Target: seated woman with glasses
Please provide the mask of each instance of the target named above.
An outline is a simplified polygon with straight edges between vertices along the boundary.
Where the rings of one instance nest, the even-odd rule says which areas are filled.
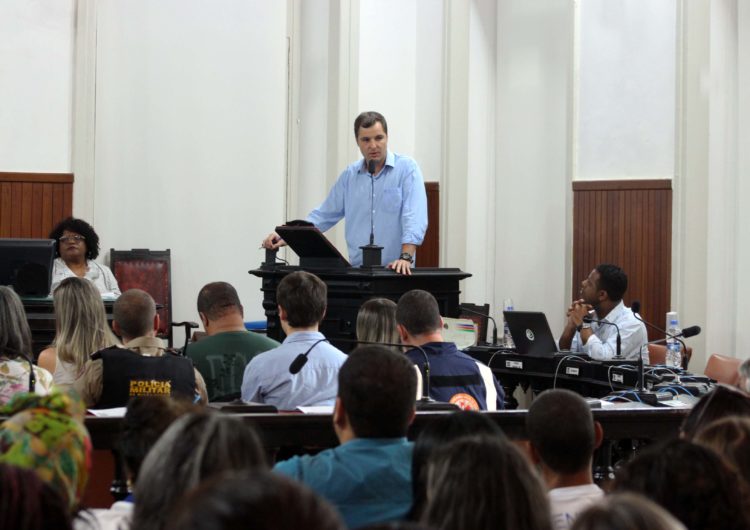
[[[49,234],[49,238],[55,240],[55,252],[57,257],[54,262],[51,288],[53,293],[63,279],[74,276],[85,278],[93,283],[102,295],[119,296],[121,293],[117,281],[109,268],[94,261],[99,253],[99,238],[92,226],[83,220],[70,217],[60,222]]]

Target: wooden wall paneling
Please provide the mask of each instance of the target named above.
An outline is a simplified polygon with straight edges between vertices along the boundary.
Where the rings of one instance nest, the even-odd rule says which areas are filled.
[[[417,254],[416,265],[420,267],[439,267],[440,246],[439,235],[440,233],[439,182],[425,182],[428,206],[428,228],[423,243],[418,249]]]
[[[573,214],[573,298],[577,298],[581,282],[596,264],[607,262],[615,263],[623,267],[629,278],[629,286],[624,302],[629,305],[633,300],[641,300],[643,317],[661,326],[670,304],[671,270],[671,220],[672,202],[671,180],[641,180],[637,181],[591,181],[574,183]],[[650,339],[661,338],[657,332],[649,331]]]
[[[45,238],[57,222],[63,218],[72,215],[72,196],[74,179],[72,174],[0,172],[0,237],[29,238]]]

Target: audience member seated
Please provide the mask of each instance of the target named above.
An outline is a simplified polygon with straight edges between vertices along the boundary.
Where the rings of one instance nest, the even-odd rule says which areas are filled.
[[[750,418],[731,416],[716,421],[706,426],[699,431],[694,439],[696,443],[710,448],[722,456],[729,467],[743,479],[748,487],[750,487]]]
[[[692,440],[699,430],[719,419],[730,416],[750,417],[750,395],[736,388],[722,384],[718,384],[708,393],[703,396],[693,407],[681,426],[681,437],[687,440]]]
[[[71,530],[71,523],[68,507],[58,492],[45,482],[33,471],[5,464],[0,464],[0,528],[10,530]]]
[[[443,341],[442,332],[443,323],[436,300],[432,294],[422,290],[412,290],[401,296],[397,305],[396,318],[398,330],[402,344],[413,347],[406,354],[410,360],[418,366],[422,366],[425,362],[424,355],[413,346],[421,347],[426,354],[430,364],[430,397],[438,401],[452,403],[465,410],[500,410],[504,408],[504,392],[490,368],[457,349],[454,343]]]
[[[358,340],[366,342],[373,342],[399,344],[400,340],[396,324],[396,303],[391,300],[383,298],[374,298],[365,302],[360,308],[358,312],[356,324],[356,334]]]
[[[579,515],[573,525],[571,530],[685,530],[684,526],[668,512],[655,503],[640,495],[628,493],[620,493],[608,496],[591,506]]]
[[[163,530],[173,518],[175,509],[187,493],[205,481],[226,471],[258,470],[266,468],[266,459],[259,439],[254,430],[240,419],[218,413],[203,412],[187,414],[175,421],[159,439],[149,452],[141,466],[134,492],[135,501],[132,528],[140,530]]]
[[[526,429],[529,440],[529,450],[532,460],[540,469],[548,491],[553,526],[554,530],[567,530],[579,512],[602,498],[605,493],[593,482],[592,463],[594,450],[602,443],[603,431],[600,424],[594,420],[589,406],[582,397],[568,390],[552,389],[541,393],[533,402],[526,416]]]
[[[411,478],[412,444],[406,440],[407,430],[415,414],[416,375],[411,363],[403,356],[383,346],[362,346],[351,353],[339,372],[338,391],[333,416],[333,426],[341,445],[321,452],[314,456],[295,457],[276,464],[275,471],[303,482],[337,507],[349,528],[358,528],[367,525],[405,518],[412,504]]]
[[[618,328],[621,340],[621,355],[628,360],[638,360],[640,355],[646,365],[649,361],[647,344],[648,340],[645,324],[636,318],[631,309],[625,306],[622,299],[628,285],[628,277],[619,266],[608,264],[599,264],[581,284],[580,299],[574,301],[567,311],[567,321],[559,341],[559,349],[578,353],[584,353],[597,360],[609,360],[617,354],[617,345]],[[616,325],[601,324],[584,320],[593,309],[593,319],[606,321]]]
[[[476,411],[458,411],[454,413],[439,415],[426,424],[415,441],[412,462],[412,480],[413,504],[409,518],[416,521],[420,520],[426,503],[427,471],[427,464],[432,453],[439,448],[457,439],[468,436],[485,435],[505,439],[505,435],[497,424],[490,418]]]
[[[628,491],[640,494],[659,504],[677,518],[690,530],[737,530],[750,528],[750,515],[747,490],[743,481],[737,477],[715,452],[710,449],[682,440],[674,440],[665,444],[650,447],[618,470],[614,484],[614,491]]]
[[[30,391],[44,394],[48,393],[53,381],[52,374],[48,371],[34,365],[33,389],[31,383],[32,358],[31,334],[22,302],[16,293],[10,288],[6,286],[0,286],[0,405],[7,403],[12,396],[20,392],[26,392]]]
[[[543,486],[520,450],[513,444],[497,437],[477,436],[457,440],[437,450],[431,455],[428,465],[427,504],[422,521],[438,530],[495,530],[499,529],[526,530],[547,530],[551,528],[548,504]]]
[[[0,415],[11,416],[0,425],[0,462],[32,470],[45,482],[58,492],[73,515],[77,512],[88,480],[91,457],[91,442],[83,421],[85,410],[82,403],[74,395],[54,389],[50,394],[43,396],[28,393],[18,394],[6,405],[0,409]]]
[[[141,465],[148,452],[172,423],[194,407],[187,401],[157,396],[135,397],[129,401],[123,421],[121,432],[117,447],[116,454],[123,462],[128,483],[131,492],[124,500],[115,502],[110,509],[93,509],[81,511],[74,523],[76,530],[127,530],[131,523],[134,499],[132,489],[137,480]]]
[[[125,407],[130,398],[137,396],[156,395],[178,396],[196,401],[207,402],[205,384],[199,372],[193,368],[191,361],[165,348],[162,341],[155,336],[159,327],[159,318],[154,301],[148,293],[138,289],[131,289],[122,294],[115,303],[113,309],[113,329],[123,340],[124,347],[113,346],[94,353],[83,374],[74,384],[74,388],[80,393],[88,407],[97,408]]]
[[[325,314],[327,299],[327,287],[317,276],[300,270],[283,277],[277,288],[276,297],[281,325],[286,337],[281,346],[255,356],[245,369],[242,385],[242,400],[270,404],[281,410],[293,410],[300,406],[316,406],[333,405],[336,396],[338,371],[346,359],[346,355],[328,343],[323,334],[319,332],[319,326]],[[297,373],[291,373],[291,365],[299,355],[307,353],[307,361]]]
[[[74,276],[63,280],[55,291],[53,297],[56,325],[56,335],[52,346],[41,352],[38,361],[39,365],[52,373],[56,385],[72,385],[82,374],[91,354],[101,349],[115,345],[118,341],[109,326],[104,305],[98,292],[91,282]]]
[[[55,240],[55,253],[56,257],[53,267],[51,289],[53,293],[64,279],[70,277],[84,278],[92,283],[102,295],[119,296],[120,290],[117,282],[110,268],[95,261],[99,254],[99,238],[93,227],[84,220],[69,217],[58,223],[49,234],[49,238]]]
[[[182,502],[168,528],[172,530],[232,530],[250,527],[254,530],[342,530],[346,528],[337,512],[330,504],[306,487],[285,477],[266,471],[225,473],[212,479],[196,489]]]
[[[218,398],[229,400],[240,397],[241,386],[244,370],[249,361],[259,353],[278,347],[279,343],[263,335],[247,331],[244,324],[244,311],[237,292],[233,286],[225,282],[214,282],[204,286],[198,294],[197,307],[200,318],[207,336],[196,342],[190,344],[187,349],[187,355],[204,378],[209,400],[214,401]]]

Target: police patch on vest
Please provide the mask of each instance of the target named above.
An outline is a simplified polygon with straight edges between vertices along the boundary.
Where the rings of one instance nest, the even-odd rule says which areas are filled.
[[[149,380],[139,380],[135,379],[130,381],[129,388],[129,397],[144,396],[171,395],[172,390],[171,385],[171,381]]]
[[[479,404],[474,397],[468,394],[464,393],[458,393],[453,395],[450,399],[449,403],[457,405],[461,410],[469,410],[476,411],[480,410]]]

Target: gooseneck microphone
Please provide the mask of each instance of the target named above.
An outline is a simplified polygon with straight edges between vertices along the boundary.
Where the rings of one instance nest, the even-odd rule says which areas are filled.
[[[376,168],[377,162],[372,159],[368,161],[368,173],[370,174],[371,182],[371,206],[370,210],[371,222],[371,229],[369,241],[369,245],[374,245],[374,216],[373,212],[374,208],[374,173]]]
[[[604,320],[595,319],[589,315],[583,316],[583,321],[586,323],[596,323],[600,324],[611,325],[615,327],[617,333],[616,340],[616,354],[615,359],[622,359],[621,348],[621,336],[619,326],[613,322],[608,321]]]
[[[328,339],[324,338],[318,340],[309,347],[305,352],[298,355],[292,362],[289,367],[289,371],[292,375],[299,373],[308,360],[308,356],[312,349],[316,346],[321,342],[328,342]]]
[[[488,314],[481,313],[481,312],[464,307],[460,307],[460,312],[465,312],[481,316],[487,318],[491,321],[493,325],[492,336],[492,346],[498,346],[498,330],[496,322],[494,318]]]

